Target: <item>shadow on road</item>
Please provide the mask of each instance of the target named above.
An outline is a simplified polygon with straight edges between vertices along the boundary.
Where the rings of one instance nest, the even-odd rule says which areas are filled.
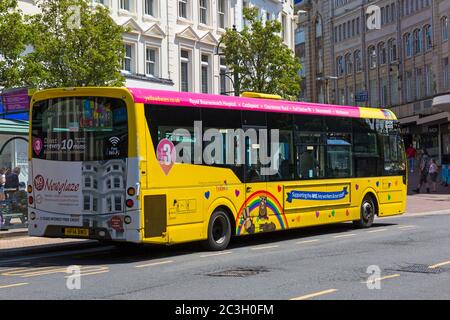
[[[0,267],[5,268],[21,268],[64,267],[73,265],[88,266],[108,265],[134,263],[145,261],[149,264],[153,260],[174,258],[181,255],[200,253],[199,254],[205,253],[199,242],[169,246],[142,244],[126,244],[115,246],[110,245],[80,252],[68,253],[64,255],[50,257],[34,258],[30,255],[30,260],[25,259],[15,262],[0,262]],[[303,228],[262,234],[250,235],[233,238],[228,249],[229,250],[240,248],[250,247],[267,244],[275,243],[281,240],[301,240],[323,235],[344,233],[355,230],[352,223],[339,223],[337,224]],[[372,229],[395,225],[395,223],[374,223]],[[0,268],[0,275],[2,271]]]

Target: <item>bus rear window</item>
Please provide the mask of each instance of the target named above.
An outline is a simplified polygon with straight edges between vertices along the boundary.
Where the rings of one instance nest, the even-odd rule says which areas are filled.
[[[33,158],[60,161],[96,161],[127,157],[128,145],[128,130],[126,105],[123,100],[103,97],[71,97],[52,99],[38,102],[33,106],[32,115],[32,146]]]

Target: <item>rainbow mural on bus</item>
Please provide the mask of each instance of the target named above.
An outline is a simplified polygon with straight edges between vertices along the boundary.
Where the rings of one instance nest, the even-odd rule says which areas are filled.
[[[236,235],[240,235],[244,232],[251,234],[258,232],[265,232],[277,230],[284,230],[289,228],[287,220],[282,206],[275,196],[266,191],[257,191],[249,196],[245,201],[238,212],[239,212],[236,220]],[[270,215],[274,216],[276,219],[271,219]],[[257,214],[251,214],[257,211]]]

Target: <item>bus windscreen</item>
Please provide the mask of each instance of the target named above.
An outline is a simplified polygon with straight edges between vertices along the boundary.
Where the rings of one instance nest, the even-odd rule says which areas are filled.
[[[33,107],[32,126],[32,140],[33,158],[58,161],[97,161],[121,158],[126,158],[128,150],[128,135],[127,112],[125,101],[119,99],[100,97],[65,97],[36,102]]]

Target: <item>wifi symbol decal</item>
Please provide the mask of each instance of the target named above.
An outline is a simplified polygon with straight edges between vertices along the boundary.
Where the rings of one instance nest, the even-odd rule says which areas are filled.
[[[116,137],[111,137],[109,140],[110,142],[114,147],[117,146],[120,141],[120,138]]]

